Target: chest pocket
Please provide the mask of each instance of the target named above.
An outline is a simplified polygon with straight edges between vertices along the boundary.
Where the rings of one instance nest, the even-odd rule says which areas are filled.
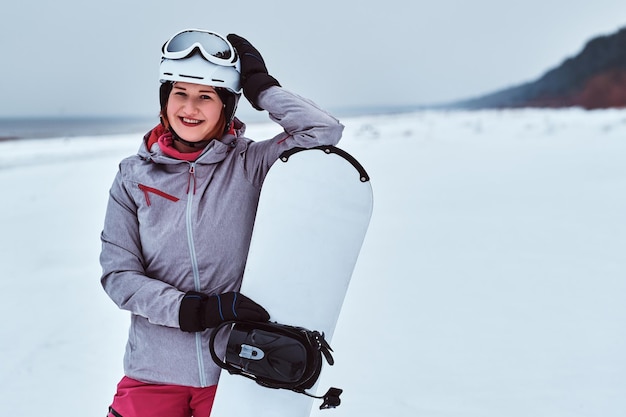
[[[142,184],[138,184],[139,189],[143,192],[146,204],[149,208],[151,205],[151,196],[157,196],[163,198],[172,202],[178,202],[180,199],[177,197],[155,188]]]

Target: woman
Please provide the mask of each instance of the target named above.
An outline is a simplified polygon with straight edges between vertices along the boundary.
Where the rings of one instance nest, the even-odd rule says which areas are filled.
[[[220,369],[212,362],[208,349],[211,328],[226,320],[235,318],[262,321],[270,319],[264,308],[239,292],[261,186],[265,175],[281,153],[290,148],[337,144],[344,128],[337,120],[310,102],[282,88],[276,79],[269,75],[261,55],[247,40],[231,33],[226,39],[216,33],[200,30],[184,30],[171,37],[163,47],[160,74],[161,123],[145,135],[138,154],[123,160],[112,186],[101,241],[102,286],[119,308],[131,311],[131,323],[124,361],[125,377],[120,381],[108,416],[139,417],[209,417]],[[244,137],[245,125],[234,116],[241,90],[255,109],[268,111],[270,118],[282,126],[285,131],[268,140],[256,142]],[[223,349],[226,341],[215,344]]]

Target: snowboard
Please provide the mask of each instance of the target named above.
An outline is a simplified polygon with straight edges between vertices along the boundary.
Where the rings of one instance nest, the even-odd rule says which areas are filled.
[[[373,197],[369,176],[358,161],[342,149],[331,145],[308,149],[297,148],[283,153],[270,169],[262,186],[250,248],[242,283],[241,292],[266,308],[271,316],[270,321],[322,331],[332,348],[332,337],[358,256],[366,234],[373,207]],[[289,390],[266,388],[247,378],[222,370],[211,415],[215,417],[309,417],[314,402],[322,402]],[[307,390],[315,395],[317,386]],[[329,387],[320,387],[320,396]]]

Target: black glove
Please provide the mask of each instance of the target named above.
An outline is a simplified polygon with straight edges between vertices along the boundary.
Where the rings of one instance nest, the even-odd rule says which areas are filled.
[[[272,86],[280,86],[279,82],[274,78],[268,74],[268,70],[262,57],[258,50],[251,45],[247,40],[235,34],[230,34],[226,37],[231,43],[237,52],[241,63],[241,82],[244,95],[255,109],[259,110],[263,110],[258,104],[258,97],[261,92]]]
[[[215,327],[225,321],[238,320],[264,322],[269,320],[270,316],[265,309],[247,297],[237,292],[229,292],[217,295],[209,295],[193,291],[186,293],[182,300],[179,312],[179,322],[181,330],[188,332],[196,332]]]

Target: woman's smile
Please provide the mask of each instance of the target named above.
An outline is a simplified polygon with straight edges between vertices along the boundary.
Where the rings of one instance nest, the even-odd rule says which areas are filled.
[[[202,121],[202,120],[193,119],[182,117],[180,117],[181,120],[183,124],[190,126],[196,126],[203,122]]]

